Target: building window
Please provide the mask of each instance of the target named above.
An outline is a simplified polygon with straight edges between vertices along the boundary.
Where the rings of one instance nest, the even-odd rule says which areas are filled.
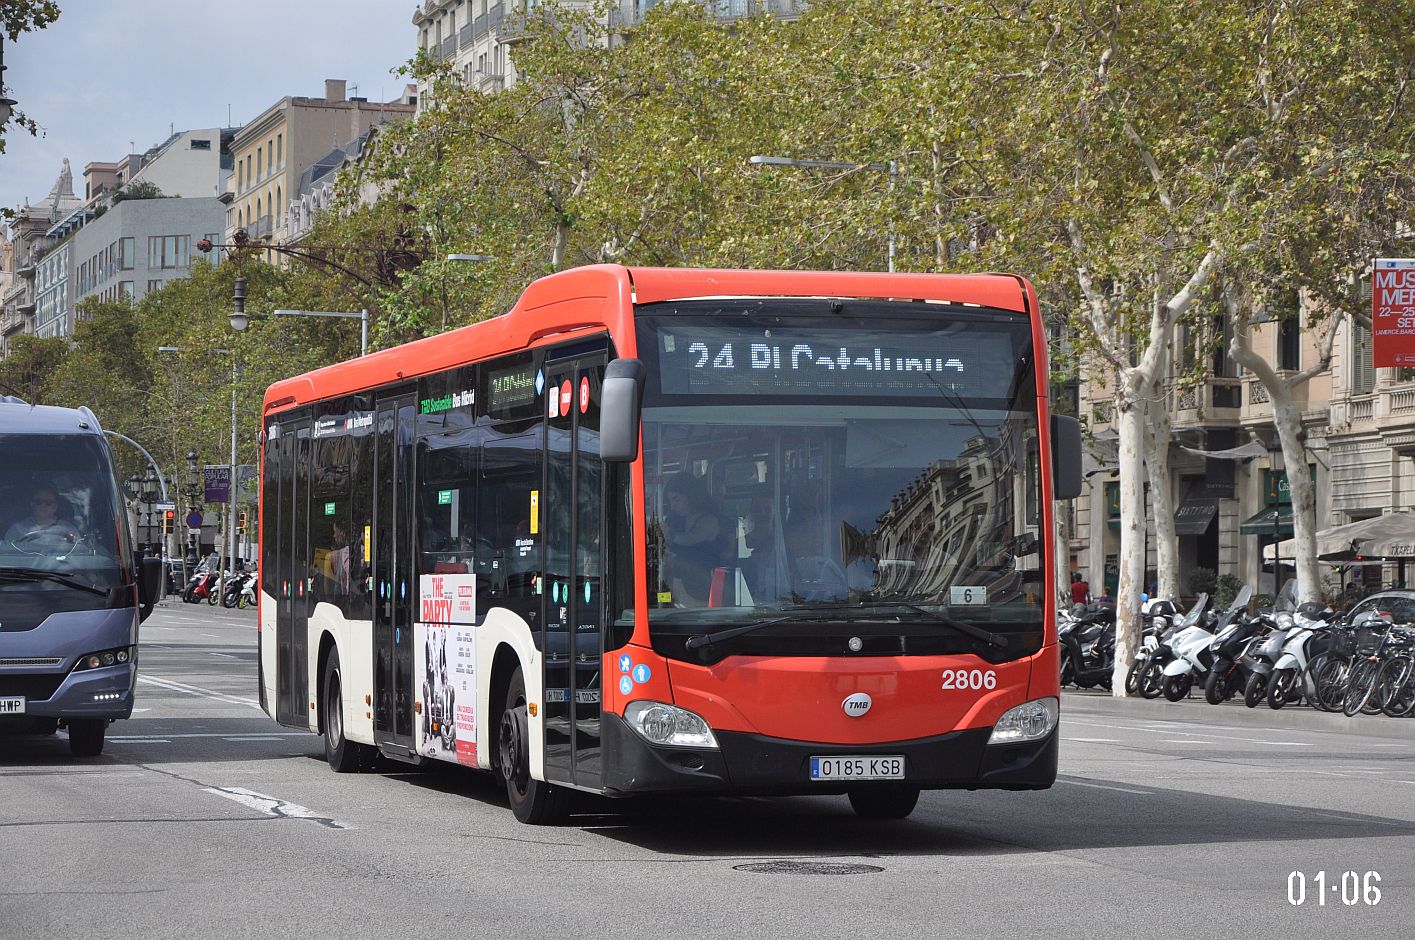
[[[190,142],[190,149],[194,150],[209,151],[211,150],[211,141],[208,139],[192,139]]]
[[[277,148],[276,153],[279,166],[283,168],[285,163],[285,160],[283,152],[283,132],[277,135]]]
[[[1301,367],[1301,350],[1300,346],[1301,332],[1298,314],[1283,318],[1279,323],[1277,342],[1278,369],[1286,371],[1298,371]]]
[[[163,282],[159,279],[152,279],[147,282],[147,292],[151,293],[161,289]]]
[[[256,153],[256,175],[254,181],[257,182],[265,175],[262,163],[264,154],[263,148],[257,148]]]
[[[122,297],[128,300],[132,300],[134,296],[134,281],[120,281],[118,285],[119,293]]]
[[[132,270],[135,263],[135,239],[132,237],[124,237],[120,239],[120,266],[121,270]]]
[[[190,235],[175,235],[173,236],[149,236],[149,253],[148,268],[153,269],[172,269],[188,267],[190,262]]]
[[[1373,390],[1375,382],[1375,373],[1370,329],[1358,323],[1352,323],[1352,358],[1350,374],[1351,393],[1358,395],[1368,394]]]
[[[242,163],[238,162],[236,167],[237,171],[237,192],[242,192],[244,188],[244,168]]]
[[[283,206],[283,187],[277,186],[275,203],[272,208],[273,212],[279,211],[280,207]]]

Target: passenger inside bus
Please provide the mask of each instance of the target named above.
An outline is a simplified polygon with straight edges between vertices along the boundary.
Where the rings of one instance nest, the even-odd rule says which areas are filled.
[[[715,569],[734,562],[735,526],[730,525],[717,510],[710,499],[705,481],[685,472],[671,477],[666,487],[667,510],[661,519],[665,553],[665,572],[675,598],[684,606],[706,606]]]

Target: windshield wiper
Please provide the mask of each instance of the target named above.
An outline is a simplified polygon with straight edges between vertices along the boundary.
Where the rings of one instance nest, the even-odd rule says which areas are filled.
[[[893,602],[879,605],[888,608],[903,608],[932,623],[945,627],[1000,648],[1008,646],[1008,638],[971,624],[939,615],[921,606],[910,603]],[[709,646],[771,626],[788,622],[809,622],[824,619],[819,616],[806,616],[799,613],[755,622],[689,638],[684,644],[687,649],[694,650]],[[856,613],[858,616],[847,616],[842,619],[853,622],[888,619],[889,615],[877,613],[874,607],[848,607],[833,605],[808,606],[803,605],[784,609],[820,613]]]
[[[85,591],[100,596],[107,597],[109,592],[105,589],[86,584],[63,574],[16,567],[0,567],[0,582],[17,583],[40,581],[48,581],[75,589]]]

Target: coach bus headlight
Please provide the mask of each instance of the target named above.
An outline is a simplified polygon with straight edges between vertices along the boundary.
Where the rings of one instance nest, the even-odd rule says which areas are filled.
[[[74,671],[99,668],[128,663],[132,657],[132,647],[124,647],[102,651],[81,656],[74,667]]]
[[[999,718],[988,741],[988,745],[1023,743],[1042,739],[1051,734],[1057,724],[1059,710],[1057,697],[1048,697],[1027,702],[1008,710]]]
[[[718,743],[706,721],[693,712],[672,705],[648,701],[633,701],[625,708],[625,720],[639,735],[652,744],[682,747],[718,748]]]

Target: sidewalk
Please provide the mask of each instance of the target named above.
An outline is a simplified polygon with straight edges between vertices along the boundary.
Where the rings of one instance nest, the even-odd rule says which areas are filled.
[[[1061,706],[1063,720],[1068,713],[1097,717],[1115,715],[1245,727],[1333,732],[1384,738],[1394,738],[1415,742],[1415,719],[1360,715],[1349,718],[1340,713],[1326,713],[1304,706],[1289,705],[1280,710],[1272,710],[1264,703],[1253,709],[1245,707],[1239,697],[1219,706],[1210,706],[1199,693],[1175,704],[1163,699],[1147,700],[1137,697],[1117,700],[1105,692],[1067,689],[1062,691]]]

